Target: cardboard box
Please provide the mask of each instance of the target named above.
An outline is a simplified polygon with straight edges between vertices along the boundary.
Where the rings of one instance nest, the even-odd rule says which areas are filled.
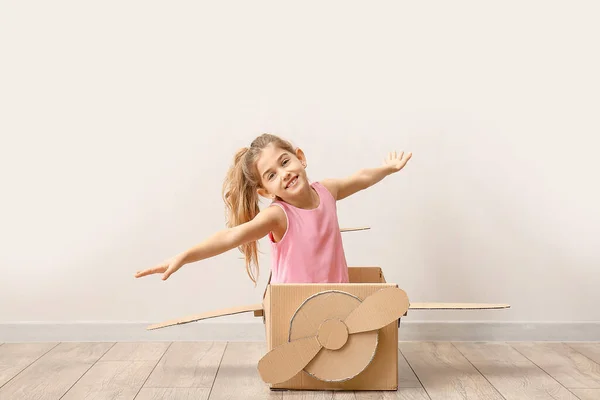
[[[507,309],[509,304],[452,303],[410,303],[405,292],[394,283],[387,283],[380,267],[349,267],[350,284],[268,284],[265,290],[262,303],[207,312],[150,326],[148,330],[157,329],[227,315],[250,312],[263,319],[268,351],[258,363],[259,375],[272,389],[317,390],[396,390],[398,386],[398,329],[400,320],[409,309],[428,310]],[[368,229],[362,227],[348,230]]]
[[[404,293],[405,301],[395,305],[387,304],[388,308],[384,312],[391,321],[382,328],[348,335],[336,344],[320,348],[318,352],[302,370],[289,379],[282,382],[271,383],[271,389],[350,390],[396,390],[398,386],[398,316],[394,316],[394,308],[401,317],[408,308],[408,299]],[[376,267],[350,267],[350,284],[268,284],[263,301],[267,346],[269,351],[292,341],[316,335],[325,321],[343,321],[367,298],[385,288],[397,288],[397,284],[387,283],[380,268]],[[264,358],[259,364],[259,371],[264,378],[270,376],[269,369],[281,370],[291,365],[290,360],[284,359],[270,365],[262,364]],[[367,314],[361,318],[370,318]]]

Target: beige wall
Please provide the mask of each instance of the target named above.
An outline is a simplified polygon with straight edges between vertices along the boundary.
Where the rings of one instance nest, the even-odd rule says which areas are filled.
[[[371,231],[343,234],[350,265],[381,265],[389,281],[399,282],[413,301],[509,302],[514,308],[503,312],[410,313],[409,320],[599,321],[600,251],[598,159],[600,125],[599,6],[594,2],[513,1],[494,3],[475,1],[393,2],[355,6],[348,3],[212,2],[210,7],[190,4],[103,1],[94,6],[77,2],[12,2],[0,4],[0,110],[2,200],[0,210],[0,322],[158,321],[223,307],[260,301],[270,261],[268,243],[262,240],[263,275],[259,287],[252,287],[236,250],[184,268],[164,283],[157,276],[134,281],[133,273],[187,248],[225,226],[220,186],[233,152],[264,130],[281,134],[306,150],[312,180],[349,174],[362,167],[378,165],[387,151],[405,149],[415,153],[407,169],[369,190],[338,204],[341,226],[371,225]],[[248,315],[228,320],[255,321]]]

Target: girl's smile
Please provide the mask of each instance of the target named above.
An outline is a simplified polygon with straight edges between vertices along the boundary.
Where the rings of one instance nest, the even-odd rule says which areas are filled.
[[[298,181],[298,176],[296,176],[289,181],[288,182],[285,187],[286,190],[290,188],[295,186],[295,185]]]

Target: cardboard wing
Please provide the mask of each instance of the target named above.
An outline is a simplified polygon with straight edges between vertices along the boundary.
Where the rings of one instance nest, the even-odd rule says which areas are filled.
[[[481,310],[502,309],[506,309],[511,307],[507,304],[476,303],[445,303],[433,302],[431,303],[411,303],[409,309],[414,310]]]
[[[212,318],[249,312],[253,312],[254,316],[261,317],[264,315],[264,309],[262,304],[258,303],[256,304],[239,306],[223,309],[210,311],[186,317],[166,321],[161,323],[148,326],[146,330],[152,330],[199,321]],[[504,309],[509,309],[511,305],[505,304],[479,303],[410,303],[407,310],[481,310]]]
[[[252,305],[247,305],[212,311],[202,313],[190,316],[172,320],[153,325],[147,327],[147,330],[152,330],[177,325],[185,324],[201,320],[224,316],[248,312],[254,312],[254,316],[263,316],[263,304],[254,304]]]
[[[263,319],[269,352],[257,363],[260,377],[273,388],[335,390],[390,390],[398,387],[397,364],[398,330],[395,321],[406,315],[408,310],[477,310],[510,308],[509,304],[463,303],[411,303],[406,293],[395,284],[387,283],[380,267],[349,267],[349,284],[271,284],[270,278],[264,293],[262,304],[253,304],[206,312],[149,326],[150,330],[223,316],[249,312]],[[362,231],[370,228],[342,228],[341,232]]]
[[[411,303],[405,292],[398,288],[397,284],[387,283],[380,267],[349,267],[350,284],[268,284],[261,304],[255,304],[211,311],[150,326],[146,329],[157,329],[227,315],[250,312],[263,318],[268,352],[258,363],[258,369],[261,379],[276,389],[345,390],[392,390],[398,387],[397,363],[398,333],[396,322],[410,309],[429,310],[501,309],[511,307],[505,304],[455,303]]]

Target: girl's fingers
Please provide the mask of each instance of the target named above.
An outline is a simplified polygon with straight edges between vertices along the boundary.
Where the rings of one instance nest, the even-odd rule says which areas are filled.
[[[164,273],[162,279],[163,280],[165,280],[169,278],[169,277],[174,271],[170,269],[167,269]]]
[[[137,277],[141,277],[152,274],[164,272],[164,266],[159,266],[161,267],[157,267],[141,271],[138,271],[135,276]]]

